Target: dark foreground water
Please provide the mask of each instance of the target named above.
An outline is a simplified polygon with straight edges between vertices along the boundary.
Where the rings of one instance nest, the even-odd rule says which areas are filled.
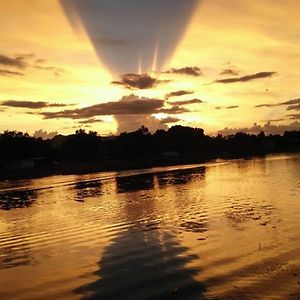
[[[115,173],[103,173],[80,176],[58,176],[28,181],[0,182],[0,299],[300,299],[300,155],[282,155],[259,159],[229,161],[195,166],[173,167]]]

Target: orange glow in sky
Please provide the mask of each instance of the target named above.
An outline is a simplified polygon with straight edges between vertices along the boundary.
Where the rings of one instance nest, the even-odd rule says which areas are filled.
[[[124,56],[124,65],[129,58],[125,54],[130,36],[125,35],[116,41],[114,34],[106,31],[95,43],[87,26],[74,29],[59,0],[11,0],[0,2],[0,38],[1,42],[0,59],[0,130],[19,130],[31,133],[41,129],[51,132],[55,131],[65,134],[71,133],[80,128],[95,130],[104,135],[124,130],[135,130],[134,126],[145,125],[153,130],[177,124],[204,128],[206,132],[214,134],[225,128],[243,129],[252,127],[254,123],[270,132],[288,129],[300,129],[300,96],[298,88],[300,76],[300,21],[299,16],[300,2],[292,0],[202,0],[194,7],[187,23],[174,47],[175,51],[166,50],[164,64],[159,59],[164,53],[163,41],[164,35],[157,36],[151,52],[150,69],[157,69],[158,73],[152,71],[149,75],[158,81],[151,88],[131,89],[125,84],[112,84],[112,81],[120,81],[115,71],[107,67],[107,61],[116,57],[116,61]],[[107,106],[100,106],[101,113],[90,112],[90,107],[101,104],[136,99],[164,100],[164,106],[159,110],[118,115],[103,113]],[[77,117],[64,117],[46,118],[44,113],[74,111]],[[165,33],[169,31],[176,19],[169,15],[164,22]],[[181,95],[166,97],[170,93],[180,91],[190,92]],[[135,40],[130,43],[131,50],[140,41],[137,34]],[[137,54],[134,68],[138,72],[139,63]],[[141,68],[142,74],[146,72],[143,60]],[[101,60],[101,50],[107,56]],[[187,70],[199,70],[198,75]]]

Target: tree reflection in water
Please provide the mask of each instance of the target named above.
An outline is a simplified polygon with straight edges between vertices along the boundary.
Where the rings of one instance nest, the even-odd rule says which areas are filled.
[[[188,254],[188,248],[182,246],[177,240],[175,236],[171,234],[166,230],[161,229],[158,221],[152,220],[141,222],[136,222],[126,231],[118,235],[104,251],[102,257],[98,263],[99,269],[94,274],[98,278],[93,282],[88,284],[77,289],[76,293],[81,294],[83,299],[199,299],[204,298],[205,286],[194,279],[199,271],[188,266],[193,261],[199,258],[194,255]],[[140,192],[145,190],[150,192],[155,186],[155,180],[158,176],[154,174],[145,174],[140,176],[122,177],[116,177],[117,192],[122,194],[129,200],[123,210],[126,215],[126,219],[130,222],[137,219],[137,215],[143,216],[143,212],[147,211],[148,216],[155,211],[155,196],[151,197],[146,201],[140,199]],[[187,171],[187,181],[191,180]],[[154,225],[156,226],[149,226],[149,222]]]

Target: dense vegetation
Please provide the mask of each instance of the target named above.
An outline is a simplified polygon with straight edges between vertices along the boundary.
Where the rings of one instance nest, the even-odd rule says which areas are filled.
[[[101,162],[117,161],[121,169],[122,162],[139,160],[139,166],[143,166],[143,160],[146,166],[151,161],[153,165],[162,164],[167,161],[170,163],[175,162],[181,163],[192,162],[218,157],[246,157],[271,153],[296,151],[300,151],[300,131],[286,132],[282,135],[266,135],[262,132],[256,135],[241,132],[225,137],[220,135],[213,137],[205,135],[203,129],[178,126],[174,126],[167,131],[159,130],[152,134],[144,126],[132,133],[123,133],[118,136],[110,137],[101,137],[95,132],[88,133],[83,130],[77,130],[75,134],[67,136],[59,135],[50,140],[44,140],[32,137],[25,133],[12,131],[6,131],[0,135],[1,170],[7,170],[4,163],[42,157],[43,161],[59,163],[68,162],[72,163]]]

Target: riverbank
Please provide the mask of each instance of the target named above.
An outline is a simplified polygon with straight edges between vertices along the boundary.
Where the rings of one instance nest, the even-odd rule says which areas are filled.
[[[46,162],[42,165],[35,167],[22,170],[9,170],[5,171],[0,174],[0,180],[14,180],[31,179],[51,176],[56,175],[80,175],[92,173],[111,171],[118,171],[150,168],[157,167],[171,166],[203,163],[210,162],[217,159],[250,159],[256,157],[263,157],[274,154],[295,153],[300,153],[300,151],[293,151],[289,152],[276,152],[264,154],[250,155],[247,156],[243,155],[230,155],[197,157],[175,157],[163,158],[149,157],[146,159],[139,158],[131,159],[112,159],[100,161],[84,162]]]

